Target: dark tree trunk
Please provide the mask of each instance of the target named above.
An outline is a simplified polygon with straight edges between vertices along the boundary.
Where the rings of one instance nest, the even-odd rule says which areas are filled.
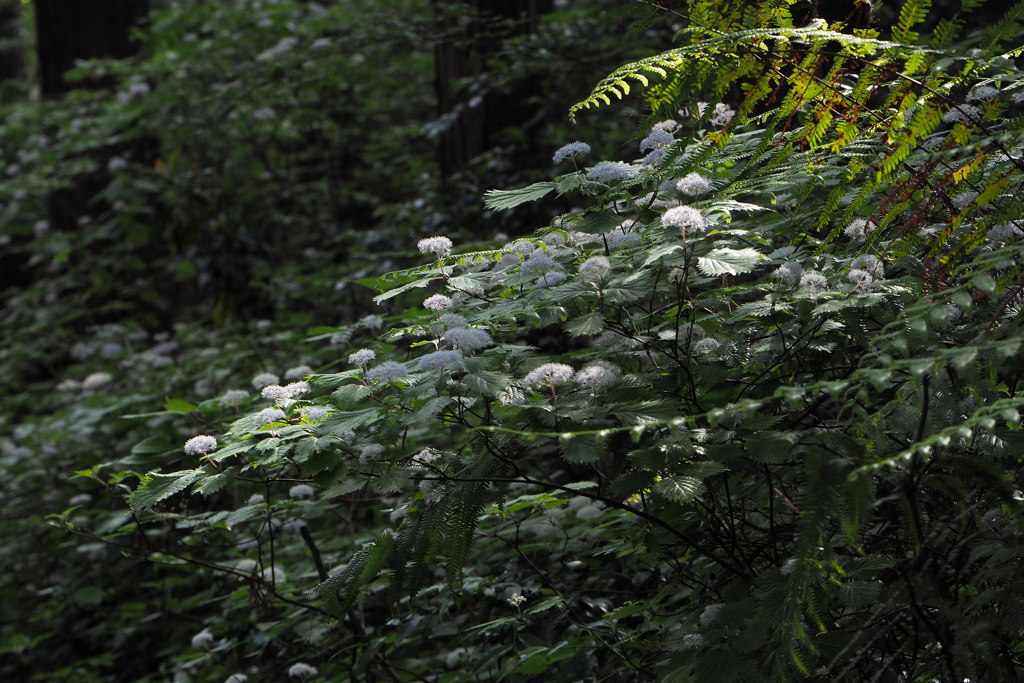
[[[436,13],[441,20],[441,28],[449,34],[435,49],[435,81],[440,117],[452,119],[440,136],[439,160],[443,177],[465,168],[472,159],[486,150],[491,136],[503,129],[524,124],[533,113],[525,101],[530,95],[529,85],[516,86],[509,92],[476,93],[458,86],[461,79],[480,75],[487,70],[487,59],[495,54],[504,38],[535,30],[539,16],[552,10],[552,0],[454,0],[470,9],[474,20],[460,31],[444,14],[444,5],[450,5],[453,0],[435,0]]]
[[[19,78],[23,75],[24,65],[23,53],[20,46],[19,23],[20,6],[17,0],[0,0],[0,81]]]
[[[126,58],[136,53],[139,46],[131,37],[131,31],[149,12],[148,0],[35,0],[37,43],[41,91],[44,96],[64,93],[72,88],[64,81],[64,73],[73,68],[76,60],[95,58]]]

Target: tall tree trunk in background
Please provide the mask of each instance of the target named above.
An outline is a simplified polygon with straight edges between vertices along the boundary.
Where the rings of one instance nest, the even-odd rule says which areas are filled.
[[[18,0],[0,0],[0,82],[21,77],[24,69],[24,61],[20,41],[19,31],[20,25],[19,21],[20,7]]]
[[[149,0],[34,0],[41,90],[44,97],[66,92],[72,88],[64,81],[63,74],[74,66],[75,60],[95,58],[126,58],[138,51],[138,43],[131,39],[130,31],[148,14]]]
[[[529,93],[529,85],[517,87],[510,93],[491,92],[482,94],[459,88],[458,80],[478,75],[487,70],[487,59],[498,50],[503,39],[535,30],[539,16],[552,10],[552,0],[434,0],[435,12],[448,36],[435,47],[435,81],[440,117],[451,117],[449,124],[441,134],[439,156],[442,175],[446,177],[467,167],[469,161],[486,150],[491,136],[502,129],[523,124],[533,114],[524,102]],[[473,19],[460,30],[457,23],[445,17],[444,9],[454,2],[469,9]],[[497,20],[505,20],[497,32],[491,31]]]

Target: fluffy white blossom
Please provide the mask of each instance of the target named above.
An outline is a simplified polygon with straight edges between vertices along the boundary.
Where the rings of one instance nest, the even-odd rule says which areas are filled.
[[[571,366],[563,364],[551,363],[542,365],[528,373],[524,379],[524,382],[527,387],[538,387],[552,385],[559,385],[568,383],[573,379],[575,372]]]
[[[996,225],[987,232],[987,239],[992,242],[999,244],[1004,243],[1016,237],[1024,236],[1024,231],[1011,223]]]
[[[464,359],[461,351],[442,350],[428,354],[420,358],[419,362],[419,366],[420,371],[430,371],[435,370],[453,372],[464,369]]]
[[[308,407],[302,410],[302,414],[306,416],[307,419],[312,422],[319,422],[328,416],[331,412],[328,408],[320,407]]]
[[[686,649],[700,649],[704,644],[704,637],[700,634],[688,634],[683,637],[683,647]]]
[[[650,134],[640,142],[640,152],[643,153],[648,150],[659,149],[670,146],[675,142],[675,138],[668,132],[664,130],[659,129],[657,130],[652,130]]]
[[[315,491],[311,486],[304,484],[299,484],[292,486],[289,490],[289,497],[294,500],[306,499],[311,498],[315,495]]]
[[[309,390],[308,383],[301,381],[282,386],[274,384],[264,387],[261,393],[262,397],[270,400],[291,399]]]
[[[227,390],[220,398],[219,402],[222,407],[233,407],[239,405],[241,401],[248,397],[248,393],[241,390]]]
[[[300,365],[287,369],[283,377],[287,380],[299,380],[304,378],[309,375],[313,374],[313,369],[307,365]]]
[[[712,125],[719,126],[726,126],[734,117],[736,112],[727,105],[723,103],[717,103],[709,121]]]
[[[858,218],[851,221],[844,230],[844,234],[853,239],[863,238],[875,227],[875,223],[866,219]]]
[[[796,285],[800,280],[804,273],[803,267],[797,262],[788,262],[783,264],[773,273],[773,277],[781,281],[787,286],[792,287]]]
[[[800,286],[806,289],[811,298],[815,298],[828,289],[828,280],[822,273],[815,271],[807,271],[800,277]]]
[[[365,369],[366,365],[371,361],[375,359],[375,352],[368,349],[361,349],[349,355],[348,360],[349,363]]]
[[[89,375],[82,381],[81,388],[87,390],[92,390],[97,389],[110,383],[113,379],[111,374],[104,372],[96,372]]]
[[[252,384],[257,390],[261,390],[266,386],[278,384],[280,379],[277,375],[270,373],[261,373],[252,378]]]
[[[248,683],[248,676],[242,673],[234,673],[226,679],[224,683]]]
[[[399,379],[409,374],[407,368],[403,365],[394,361],[386,361],[366,371],[365,375],[366,379],[373,381],[379,381],[389,383],[393,383]]]
[[[871,289],[874,279],[869,272],[863,270],[854,268],[849,271],[847,275],[847,279],[854,284],[856,289],[867,291]]]
[[[628,247],[640,241],[641,237],[639,233],[627,231],[623,226],[619,226],[609,232],[604,237],[610,250],[615,250]]]
[[[692,347],[693,354],[702,355],[708,355],[713,353],[720,348],[721,344],[718,340],[712,337],[706,337],[695,343]]]
[[[440,258],[446,257],[450,254],[453,244],[449,238],[444,236],[435,236],[420,240],[417,244],[417,248],[424,254],[431,252],[435,254]]]
[[[538,249],[531,254],[527,260],[523,263],[522,267],[523,273],[530,273],[534,272],[542,274],[554,271],[561,271],[561,266],[542,250]]]
[[[253,416],[254,422],[257,427],[262,427],[269,424],[283,420],[285,416],[284,412],[276,408],[267,408],[260,411]]]
[[[988,102],[998,96],[1000,92],[998,88],[990,85],[982,85],[974,88],[967,98],[967,101],[983,101]]]
[[[575,383],[596,391],[605,388],[613,382],[620,376],[621,372],[617,367],[603,360],[599,360],[585,366],[575,375],[573,380]]]
[[[591,148],[588,144],[577,141],[568,144],[558,149],[553,156],[553,163],[558,164],[568,158],[573,158],[578,154],[585,154],[591,152]]]
[[[589,171],[586,177],[589,180],[594,182],[609,183],[624,180],[630,177],[630,167],[624,164],[613,162],[603,162],[598,164]]]
[[[246,504],[249,505],[262,505],[265,503],[265,499],[263,495],[258,494],[251,495]]]
[[[679,123],[673,119],[668,119],[654,124],[651,129],[653,131],[663,131],[671,133],[679,127]]]
[[[960,104],[951,109],[944,114],[942,118],[943,122],[950,123],[955,123],[960,122],[969,124],[980,119],[980,113],[977,107],[967,104]]]
[[[537,286],[543,288],[556,286],[566,281],[567,277],[564,273],[556,272],[549,272],[539,277],[537,281]]]
[[[206,435],[201,435],[190,438],[185,444],[184,449],[185,453],[189,455],[200,456],[204,455],[216,449],[217,445],[217,441],[215,437]]]
[[[203,630],[193,636],[191,640],[191,645],[194,649],[207,650],[213,643],[214,637],[207,627],[203,629]]]
[[[658,148],[651,151],[644,156],[641,162],[643,166],[650,167],[656,167],[661,165],[667,157],[668,153],[666,149],[662,148]]]
[[[622,341],[623,337],[615,331],[609,330],[603,333],[593,341],[593,348],[603,351],[609,349]]]
[[[431,334],[440,335],[449,330],[456,328],[468,327],[468,322],[464,316],[454,313],[449,312],[441,315],[431,326]]]
[[[318,674],[318,670],[314,667],[304,663],[300,662],[291,666],[288,671],[289,677],[298,678],[303,681],[312,676],[316,676]]]
[[[706,224],[702,213],[698,209],[687,206],[680,206],[669,209],[662,217],[662,224],[666,226],[674,226],[679,228],[682,232],[691,231],[699,234],[704,232],[706,228]]]
[[[464,352],[472,353],[492,344],[491,338],[486,331],[473,328],[463,327],[457,327],[449,330],[445,333],[443,339]]]
[[[372,314],[360,319],[359,324],[366,329],[372,332],[382,329],[383,324],[383,319],[380,315]]]
[[[258,564],[255,560],[249,559],[241,559],[235,566],[236,571],[250,576],[258,566]]]
[[[442,294],[434,294],[426,299],[423,303],[424,307],[438,312],[451,308],[453,304],[452,299]]]
[[[877,280],[884,278],[884,264],[876,257],[870,254],[863,254],[856,257],[851,263],[851,268],[866,271],[872,278]]]
[[[430,447],[423,449],[412,458],[412,464],[423,467],[436,460],[440,457],[441,453]]]
[[[721,609],[723,605],[721,604],[712,604],[707,606],[701,615],[698,622],[700,626],[706,628],[712,625],[717,617],[718,613]]]
[[[603,256],[592,256],[585,261],[579,268],[579,275],[585,279],[594,280],[598,279],[611,268],[610,260]]]
[[[712,184],[706,177],[698,173],[694,172],[685,176],[676,183],[675,187],[678,192],[689,195],[698,195],[706,193],[712,189]]]
[[[376,458],[383,454],[384,451],[384,447],[378,444],[369,444],[362,449],[360,456],[360,463],[365,464],[368,459]]]

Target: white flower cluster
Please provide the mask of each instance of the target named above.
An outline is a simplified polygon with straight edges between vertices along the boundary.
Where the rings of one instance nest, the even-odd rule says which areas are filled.
[[[662,217],[662,224],[666,226],[671,226],[678,227],[684,234],[688,230],[698,234],[703,233],[706,229],[706,224],[702,213],[698,209],[687,206],[680,206],[669,209]]]
[[[723,103],[717,103],[709,121],[712,125],[719,126],[726,126],[734,117],[736,112],[727,105]]]
[[[975,87],[967,98],[967,101],[980,101],[989,102],[999,95],[1000,92],[998,88],[990,85],[980,85]]]
[[[375,355],[374,351],[367,349],[361,349],[349,355],[348,360],[349,363],[365,369],[366,365],[371,361],[375,359]]]
[[[313,369],[307,365],[300,365],[287,369],[284,375],[285,380],[297,380],[302,379],[309,375],[313,374]]]
[[[315,407],[308,407],[302,410],[302,414],[311,422],[319,422],[328,416],[331,412],[329,408],[313,406]]]
[[[261,373],[253,377],[252,384],[257,390],[261,390],[266,386],[278,384],[280,379],[277,375],[270,373]]]
[[[366,464],[367,461],[372,458],[376,458],[383,454],[384,450],[384,447],[378,444],[369,444],[362,449],[359,459],[360,464]]]
[[[442,294],[434,294],[426,299],[423,303],[424,307],[439,312],[443,310],[450,309],[453,305],[452,299]]]
[[[215,437],[206,435],[200,435],[191,438],[184,444],[184,450],[186,454],[196,456],[203,456],[216,449],[217,445],[217,441]]]
[[[650,167],[655,167],[660,165],[664,162],[668,155],[667,149],[663,148],[658,148],[651,151],[644,156],[641,162],[643,166]]]
[[[951,109],[944,114],[942,118],[943,122],[950,123],[972,123],[980,119],[980,112],[976,106],[965,104],[960,104]]]
[[[257,427],[262,427],[272,423],[280,421],[284,419],[285,415],[282,410],[275,408],[267,408],[260,411],[253,416],[254,422]]]
[[[648,150],[661,149],[671,146],[675,142],[675,138],[668,132],[662,129],[655,129],[645,138],[640,142],[640,152],[643,153]]]
[[[605,239],[610,250],[615,250],[628,247],[640,241],[641,237],[639,233],[635,232],[628,232],[624,224],[615,228],[605,235]]]
[[[681,193],[694,196],[706,193],[712,189],[712,184],[706,177],[696,172],[692,172],[678,181],[675,186],[676,190]]]
[[[671,133],[677,129],[680,124],[673,119],[668,119],[654,124],[651,129],[653,131],[663,131]]]
[[[492,339],[486,331],[473,328],[463,327],[455,327],[447,331],[444,335],[443,339],[462,351],[468,353],[472,353],[492,344]]]
[[[417,247],[421,253],[425,254],[429,252],[436,254],[439,258],[443,258],[449,255],[453,246],[452,242],[448,237],[440,236],[433,236],[435,237],[424,238],[417,243]]]
[[[468,326],[468,322],[464,316],[454,313],[444,313],[431,325],[431,333],[435,335],[441,335],[445,332],[452,329],[466,327]]]
[[[564,273],[556,272],[548,272],[541,276],[537,280],[537,287],[544,288],[556,286],[566,281],[567,277]]]
[[[413,465],[424,467],[436,460],[440,457],[441,453],[429,447],[422,450],[412,458]]]
[[[241,390],[227,390],[220,398],[219,402],[222,407],[233,407],[239,405],[241,401],[248,397],[248,393]]]
[[[858,218],[851,221],[844,230],[844,234],[853,239],[857,239],[864,238],[870,231],[876,227],[875,223],[867,219]]]
[[[987,233],[987,239],[992,242],[998,244],[1004,243],[1016,237],[1024,236],[1024,232],[1015,225],[1009,223],[997,225],[990,229]]]
[[[554,154],[553,159],[553,163],[558,164],[568,158],[574,158],[578,154],[585,154],[591,152],[591,148],[588,144],[577,141],[568,144],[558,149]]]
[[[366,379],[373,381],[377,381],[389,383],[393,383],[409,374],[408,369],[403,365],[394,361],[386,361],[366,371],[365,375]]]
[[[613,382],[621,375],[621,371],[615,366],[603,360],[598,360],[585,366],[574,376],[573,380],[575,383],[588,388],[592,390],[597,391],[605,388]]]
[[[586,176],[587,180],[595,182],[608,183],[624,180],[630,177],[630,167],[624,164],[613,162],[601,162],[591,169]]]
[[[291,666],[288,671],[289,677],[298,678],[303,681],[310,677],[318,675],[318,670],[314,667],[304,663],[300,662]]]
[[[783,264],[773,273],[773,277],[781,281],[788,287],[794,287],[800,280],[804,273],[803,267],[798,262],[788,262]]]
[[[293,486],[289,490],[289,497],[294,500],[308,499],[314,497],[315,491],[311,486],[304,484],[298,484]]]
[[[204,650],[208,649],[213,643],[214,637],[207,627],[203,629],[203,630],[193,636],[191,640],[191,646],[195,649]]]
[[[604,256],[592,256],[585,261],[579,268],[579,276],[589,280],[597,280],[608,271],[611,267],[610,261]]]
[[[874,280],[884,279],[885,268],[883,263],[876,257],[870,254],[862,254],[855,258],[851,263],[851,269],[864,271]]]
[[[528,373],[524,378],[524,382],[527,387],[535,387],[559,385],[569,383],[573,379],[575,372],[572,367],[564,364],[550,363],[542,365]]]
[[[283,386],[272,384],[263,388],[261,394],[263,398],[273,400],[292,399],[300,395],[309,391],[309,385],[304,381],[299,381]]]
[[[434,371],[432,370],[453,372],[464,369],[465,366],[462,351],[443,350],[431,353],[424,356],[419,359],[419,371]]]
[[[712,604],[707,606],[701,615],[698,622],[700,626],[706,628],[712,625],[715,621],[719,612],[723,606],[723,605],[719,603],[717,604]]]
[[[828,289],[828,280],[824,275],[816,271],[807,271],[800,277],[800,286],[806,289],[810,298],[815,299]]]

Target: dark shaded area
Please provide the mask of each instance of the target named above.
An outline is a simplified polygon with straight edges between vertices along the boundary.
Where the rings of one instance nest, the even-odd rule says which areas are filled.
[[[96,58],[122,59],[133,55],[139,50],[139,43],[131,37],[131,28],[137,25],[149,12],[149,0],[36,0],[35,4],[40,83],[43,95],[55,95],[71,89],[63,75],[73,67],[76,60]]]

